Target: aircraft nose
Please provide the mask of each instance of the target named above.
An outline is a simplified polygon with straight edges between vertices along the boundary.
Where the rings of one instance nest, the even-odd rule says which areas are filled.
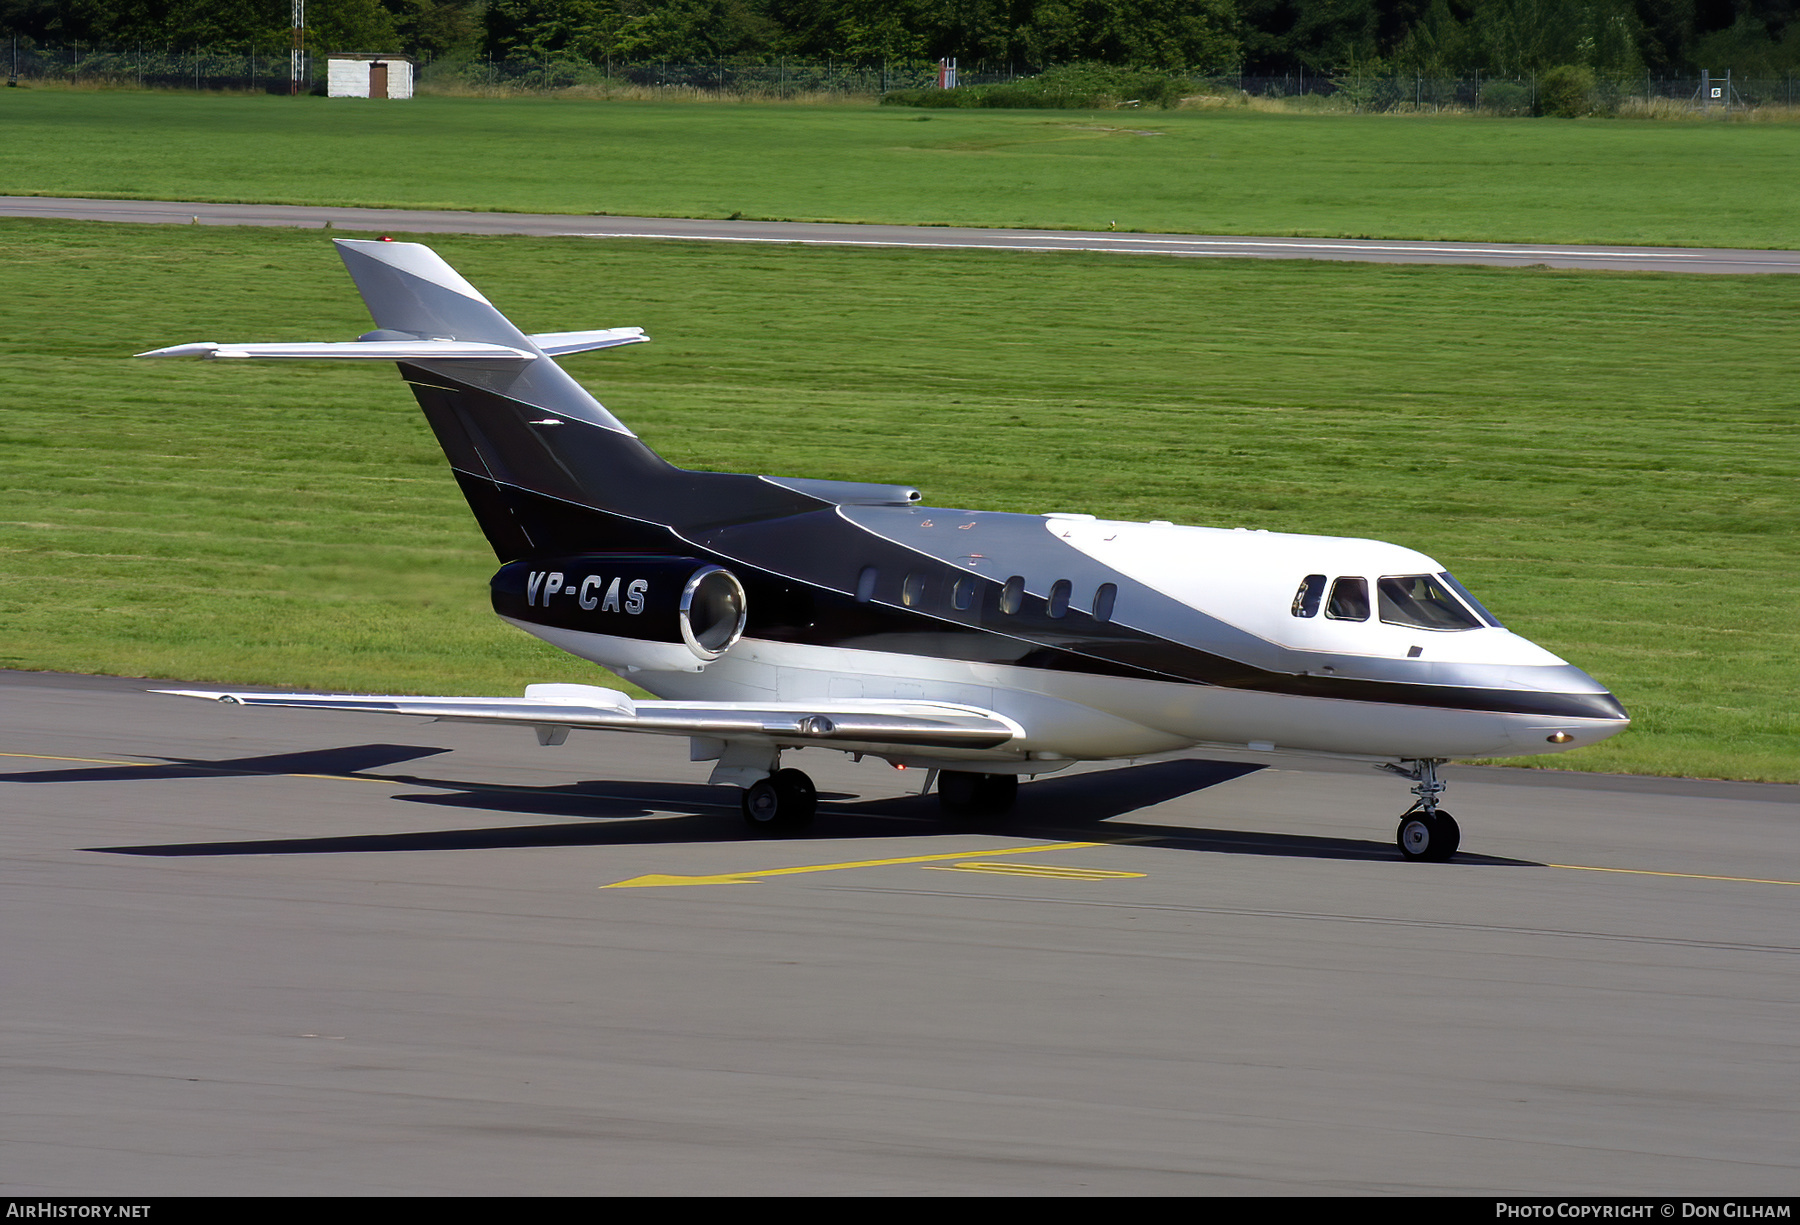
[[[1544,701],[1541,707],[1542,713],[1587,720],[1599,720],[1618,724],[1621,729],[1631,719],[1619,699],[1587,673],[1572,665],[1565,664],[1540,680]]]
[[[1621,724],[1621,729],[1630,722],[1630,717],[1620,701],[1611,692],[1604,692],[1599,695],[1599,704],[1607,713],[1598,717],[1611,719]]]
[[[1537,719],[1515,729],[1513,739],[1523,747],[1529,746],[1539,752],[1580,747],[1596,743],[1619,733],[1629,725],[1630,717],[1620,701],[1612,694],[1596,684],[1591,691],[1543,695],[1550,701],[1545,702]]]

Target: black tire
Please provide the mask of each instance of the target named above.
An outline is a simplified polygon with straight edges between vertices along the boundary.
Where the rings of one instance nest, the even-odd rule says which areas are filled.
[[[799,829],[810,826],[817,809],[817,791],[815,785],[808,775],[797,769],[778,770],[770,780],[781,794],[788,811],[788,828]]]
[[[765,834],[783,834],[805,829],[812,821],[817,801],[816,789],[810,778],[799,770],[784,769],[744,790],[741,799],[741,809],[746,824],[754,831]]]
[[[1436,841],[1437,847],[1436,862],[1448,861],[1458,850],[1460,843],[1460,829],[1456,821],[1449,813],[1440,810],[1434,817],[1439,829]]]
[[[1453,817],[1445,811],[1430,815],[1415,811],[1403,815],[1396,832],[1396,842],[1404,860],[1420,862],[1445,862],[1455,853],[1460,843],[1460,829]]]
[[[765,833],[777,830],[780,816],[780,794],[771,781],[764,779],[754,783],[741,793],[741,810],[746,824],[755,831]]]
[[[981,812],[997,815],[1009,812],[1016,803],[1019,779],[1017,775],[1003,774],[980,775],[980,782],[977,787],[977,802]]]
[[[957,771],[940,771],[936,782],[940,804],[946,811],[959,816],[985,816],[1002,814],[1010,810],[1017,800],[1018,776],[1007,774],[985,774]]]

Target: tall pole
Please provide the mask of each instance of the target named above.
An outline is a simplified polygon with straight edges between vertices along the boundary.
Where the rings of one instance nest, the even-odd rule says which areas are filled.
[[[305,0],[292,0],[292,47],[290,65],[290,96],[298,96],[301,92],[301,86],[304,74],[304,59]]]

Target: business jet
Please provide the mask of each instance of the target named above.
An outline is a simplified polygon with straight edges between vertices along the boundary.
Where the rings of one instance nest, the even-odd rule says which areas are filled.
[[[776,834],[806,828],[817,807],[814,783],[782,755],[823,747],[919,770],[955,814],[1001,813],[1014,805],[1019,780],[1086,761],[1127,759],[1197,748],[1229,756],[1321,755],[1366,761],[1414,784],[1395,839],[1405,860],[1444,861],[1457,851],[1461,831],[1441,805],[1447,759],[1546,753],[1594,744],[1628,725],[1621,703],[1584,672],[1506,628],[1435,560],[1402,546],[1360,539],[931,507],[909,486],[681,470],[658,456],[556,363],[558,356],[645,342],[641,328],[525,335],[426,245],[340,239],[336,245],[377,326],[352,342],[183,344],[139,355],[217,360],[372,360],[398,363],[501,565],[491,581],[492,608],[507,623],[631,680],[658,701],[598,685],[530,684],[521,698],[164,691],[249,706],[286,706],[532,726],[541,745],[563,745],[571,730],[602,729],[689,737],[692,761],[712,761],[710,783],[742,787],[741,811],[752,829]]]

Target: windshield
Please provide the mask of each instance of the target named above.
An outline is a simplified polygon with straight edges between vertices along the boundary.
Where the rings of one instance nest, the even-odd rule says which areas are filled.
[[[1378,618],[1385,623],[1432,630],[1451,631],[1481,628],[1484,622],[1461,603],[1439,576],[1427,575],[1382,577],[1378,583]]]
[[[1501,622],[1459,582],[1449,572],[1439,573],[1438,578],[1484,621],[1491,627],[1504,628]]]

